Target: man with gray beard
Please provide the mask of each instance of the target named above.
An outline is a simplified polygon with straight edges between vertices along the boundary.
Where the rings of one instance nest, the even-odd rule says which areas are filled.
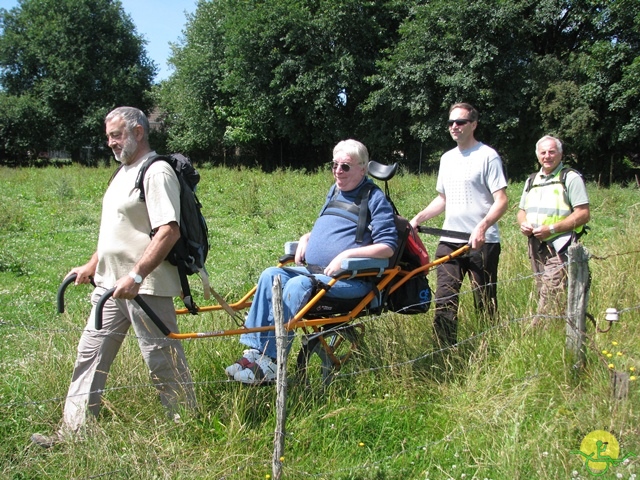
[[[86,264],[72,269],[67,276],[76,274],[75,284],[89,283],[93,279],[96,286],[91,298],[93,307],[78,346],[78,353],[65,405],[61,427],[52,435],[33,434],[31,439],[35,444],[48,448],[81,432],[90,415],[97,417],[101,407],[101,397],[111,365],[131,325],[162,404],[171,418],[178,419],[180,408],[195,408],[196,404],[192,381],[182,345],[178,340],[167,339],[133,299],[138,295],[155,311],[171,331],[178,332],[178,327],[173,298],[180,294],[180,283],[177,268],[164,259],[180,236],[180,185],[176,174],[167,162],[154,162],[144,176],[145,202],[140,201],[135,182],[140,168],[155,152],[148,146],[149,124],[144,112],[132,107],[119,107],[108,114],[105,121],[108,144],[121,165],[104,195],[97,250]],[[103,306],[103,330],[95,331],[95,306],[103,293],[115,287],[113,295]]]

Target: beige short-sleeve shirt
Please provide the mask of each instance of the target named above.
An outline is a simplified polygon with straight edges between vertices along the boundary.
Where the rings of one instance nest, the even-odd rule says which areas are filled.
[[[165,161],[156,161],[150,166],[145,175],[144,182],[146,202],[139,199],[140,191],[134,187],[141,165],[156,152],[151,152],[133,164],[123,166],[111,182],[103,198],[102,214],[98,244],[98,264],[95,277],[96,284],[106,288],[112,288],[118,279],[128,274],[141,257],[151,240],[150,235],[151,230],[175,221],[179,224],[180,214],[180,186],[176,175],[171,166]],[[177,268],[165,260],[145,278],[138,293],[174,297],[180,295],[180,284]]]

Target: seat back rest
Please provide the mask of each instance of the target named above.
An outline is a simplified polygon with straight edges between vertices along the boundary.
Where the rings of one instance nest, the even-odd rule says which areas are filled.
[[[368,174],[373,177],[381,181],[387,181],[391,179],[396,174],[398,164],[396,163],[389,165],[384,165],[373,160],[368,162]]]

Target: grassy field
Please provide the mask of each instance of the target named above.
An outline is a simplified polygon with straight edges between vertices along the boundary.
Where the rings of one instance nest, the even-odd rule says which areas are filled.
[[[634,478],[640,463],[640,382],[631,382],[628,399],[613,399],[611,371],[640,370],[640,338],[637,326],[640,315],[640,199],[637,188],[588,186],[592,204],[591,233],[585,237],[593,277],[588,309],[604,328],[604,311],[611,306],[621,311],[619,320],[608,333],[599,333],[589,324],[586,369],[575,373],[566,357],[563,319],[549,319],[543,328],[527,329],[535,303],[524,238],[518,232],[515,216],[522,184],[509,185],[510,208],[500,224],[504,238],[499,277],[500,322],[488,327],[474,318],[472,296],[466,283],[462,292],[458,349],[437,354],[430,335],[433,312],[414,316],[391,314],[365,319],[364,348],[325,393],[290,382],[283,474],[287,479],[552,479],[595,478],[576,451],[586,435],[595,430],[609,431],[619,442],[620,454],[635,453],[628,463],[612,466],[597,478]],[[65,315],[55,313],[55,294],[66,272],[89,259],[96,245],[102,195],[112,170],[75,167],[0,170],[0,335],[0,477],[16,479],[48,478],[185,479],[265,479],[271,472],[276,395],[273,387],[252,388],[226,381],[223,369],[243,351],[236,337],[184,341],[199,400],[199,411],[176,425],[164,416],[133,336],[127,338],[110,374],[100,419],[86,439],[44,450],[29,443],[31,433],[56,430],[75,359],[75,349],[89,310],[87,286],[68,288]],[[231,301],[252,287],[262,269],[275,263],[285,242],[309,230],[331,182],[330,173],[283,171],[267,174],[248,169],[201,168],[203,179],[198,193],[204,204],[213,244],[208,263],[214,289]],[[434,197],[435,177],[400,174],[390,182],[392,196],[400,212],[409,217]],[[232,327],[229,318],[217,313],[180,318],[182,331],[204,331]],[[289,366],[293,369],[300,340],[296,338]],[[435,252],[436,238],[424,238],[430,253]]]

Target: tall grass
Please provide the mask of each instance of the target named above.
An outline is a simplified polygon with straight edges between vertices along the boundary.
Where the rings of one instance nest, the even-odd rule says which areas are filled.
[[[475,318],[471,293],[466,282],[461,297],[459,345],[455,350],[440,352],[434,347],[431,331],[433,312],[414,316],[389,314],[363,319],[365,334],[362,348],[325,392],[290,381],[284,468],[285,478],[352,479],[548,479],[591,478],[580,457],[572,452],[592,430],[609,430],[618,439],[622,451],[640,455],[639,382],[632,382],[628,398],[616,401],[612,396],[609,363],[617,370],[640,367],[640,344],[636,324],[639,317],[640,199],[633,188],[589,189],[592,205],[591,233],[583,240],[591,254],[592,285],[588,310],[602,323],[606,307],[619,308],[621,321],[607,333],[598,333],[589,325],[588,363],[582,372],[574,372],[566,359],[563,319],[549,319],[542,328],[528,329],[536,301],[523,238],[516,227],[515,216],[522,183],[509,186],[511,208],[500,224],[504,238],[499,277],[500,320],[489,326]],[[126,340],[109,376],[102,415],[84,440],[44,450],[29,444],[31,432],[51,432],[58,426],[75,356],[76,346],[88,313],[88,288],[68,288],[65,315],[55,314],[55,292],[65,273],[91,256],[97,240],[101,196],[112,171],[73,166],[62,168],[0,170],[0,335],[0,478],[186,478],[264,479],[270,472],[275,416],[275,390],[271,387],[252,388],[225,381],[224,369],[243,351],[236,337],[184,341],[196,387],[200,409],[177,424],[164,416],[132,333]],[[213,247],[208,262],[214,288],[228,299],[236,299],[253,285],[262,269],[275,263],[285,241],[294,240],[310,229],[331,183],[330,172],[279,171],[269,175],[250,169],[203,168],[198,194],[205,207]],[[400,174],[390,182],[392,196],[400,212],[409,217],[434,197],[435,177]],[[181,317],[182,331],[228,328],[234,324],[222,313]],[[599,478],[628,478],[638,470],[638,459],[616,467]],[[293,371],[300,340],[296,339],[288,367]],[[430,252],[434,253],[437,238],[424,238]]]

